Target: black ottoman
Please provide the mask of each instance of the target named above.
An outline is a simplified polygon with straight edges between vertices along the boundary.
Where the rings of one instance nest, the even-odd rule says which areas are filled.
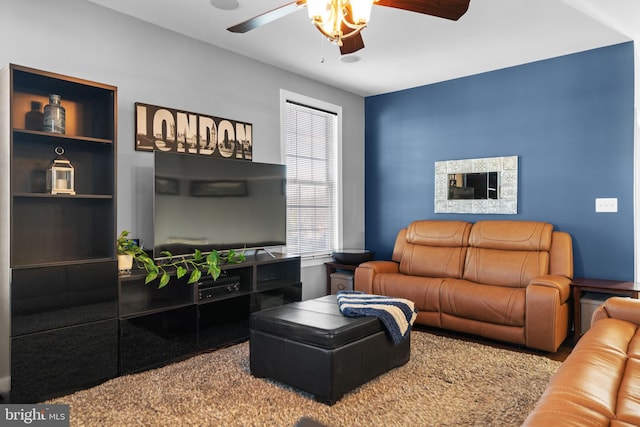
[[[410,336],[396,346],[384,329],[382,323],[376,317],[346,317],[340,312],[335,294],[316,299],[293,303],[252,313],[250,320],[250,367],[252,376],[270,378],[312,394],[318,401],[332,405],[345,394],[381,374],[406,363],[410,357]]]

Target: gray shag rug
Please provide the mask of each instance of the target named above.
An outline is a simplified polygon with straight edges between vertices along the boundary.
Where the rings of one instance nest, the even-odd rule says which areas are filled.
[[[252,377],[249,368],[249,346],[247,342],[201,355],[157,369],[113,379],[95,387],[55,399],[47,402],[70,404],[72,426],[294,426],[302,419],[310,419],[328,426],[518,426],[524,421],[560,363],[543,356],[495,347],[420,331],[413,331],[411,337],[411,360],[406,364],[371,381],[348,394],[332,407],[316,402],[308,395],[276,382]]]

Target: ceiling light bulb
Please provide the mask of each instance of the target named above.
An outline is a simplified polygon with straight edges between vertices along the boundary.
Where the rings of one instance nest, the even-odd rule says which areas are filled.
[[[354,23],[359,24],[365,24],[369,22],[372,8],[374,0],[350,0],[351,7],[353,19]]]
[[[327,0],[307,0],[307,4],[308,14],[309,18],[313,21],[326,21],[331,12],[331,1]]]

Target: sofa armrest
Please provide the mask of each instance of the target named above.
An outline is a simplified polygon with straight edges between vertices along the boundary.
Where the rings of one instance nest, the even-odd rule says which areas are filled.
[[[571,286],[570,288],[571,279],[563,276],[555,275],[544,275],[531,280],[529,283],[529,286],[542,286],[554,288],[558,290],[560,295],[560,299],[561,303],[565,303],[569,299],[571,292]]]
[[[373,287],[373,282],[375,275],[382,273],[399,273],[399,263],[393,261],[377,260],[375,261],[370,261],[360,264],[356,269],[354,279],[354,289],[368,293],[372,293]]]
[[[555,352],[567,336],[569,328],[569,315],[570,279],[563,276],[551,275],[546,275],[531,280],[526,290],[525,327],[525,340],[527,346],[551,352]]]
[[[631,322],[637,325],[640,325],[640,300],[636,299],[621,297],[610,297],[602,305],[597,308],[592,317],[592,324],[601,319],[608,318],[614,318]]]

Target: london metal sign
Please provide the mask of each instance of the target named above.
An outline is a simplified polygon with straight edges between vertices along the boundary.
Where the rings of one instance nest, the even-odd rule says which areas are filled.
[[[142,151],[152,151],[157,150],[201,155],[242,160],[252,160],[252,125],[248,123],[201,114],[141,103],[135,103],[136,114],[135,119],[136,134],[135,139],[135,150]]]

